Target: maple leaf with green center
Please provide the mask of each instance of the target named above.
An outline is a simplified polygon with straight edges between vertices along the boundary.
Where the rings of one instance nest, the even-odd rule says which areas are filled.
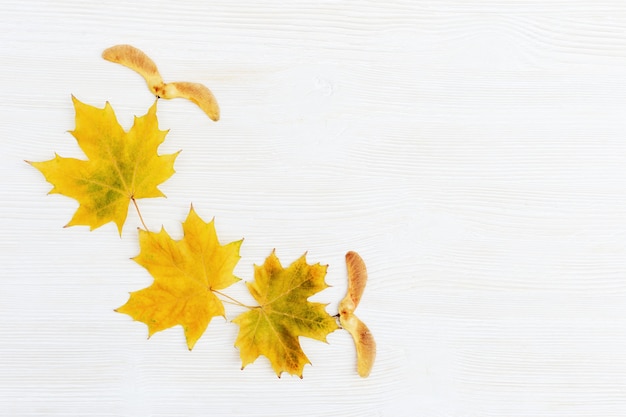
[[[118,122],[112,108],[108,101],[103,109],[87,105],[72,97],[76,114],[76,128],[72,133],[88,160],[61,157],[55,154],[55,159],[43,162],[29,162],[43,174],[48,182],[54,186],[50,194],[58,193],[73,198],[79,202],[79,206],[73,217],[66,226],[87,225],[92,230],[112,221],[116,224],[120,235],[126,219],[130,201],[143,198],[165,197],[157,187],[174,173],[173,165],[178,153],[166,155],[158,155],[157,150],[168,132],[159,130],[156,115],[156,100],[145,116],[135,118],[134,123],[129,131],[125,132]]]
[[[149,271],[155,280],[151,286],[132,293],[127,303],[116,310],[146,324],[149,330],[149,336],[155,333],[177,325],[182,325],[190,351],[206,329],[213,316],[225,316],[224,306],[213,291],[224,289],[241,279],[233,275],[233,271],[240,258],[239,251],[242,240],[223,245],[219,244],[213,221],[205,224],[192,207],[183,225],[184,237],[179,241],[172,240],[164,229],[157,233],[139,230],[140,254],[134,260]]]
[[[283,371],[302,378],[303,366],[310,362],[301,348],[298,337],[304,336],[326,342],[326,336],[338,328],[336,321],[325,310],[325,304],[309,302],[307,298],[328,287],[324,280],[327,267],[319,264],[308,265],[304,255],[284,270],[274,251],[261,266],[255,266],[255,282],[246,283],[250,292],[260,305],[238,316],[233,322],[241,326],[235,345],[239,348],[242,361],[242,368],[255,361],[262,354],[269,359],[274,370],[279,377]]]

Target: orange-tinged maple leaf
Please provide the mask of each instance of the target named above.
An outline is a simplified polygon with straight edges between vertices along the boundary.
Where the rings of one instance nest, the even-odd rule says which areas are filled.
[[[82,160],[55,155],[54,159],[43,162],[28,162],[43,173],[48,182],[54,186],[50,193],[57,193],[73,198],[79,202],[79,206],[73,217],[66,226],[87,225],[92,230],[112,221],[116,224],[120,235],[126,219],[130,200],[165,196],[157,187],[174,173],[173,165],[178,153],[166,155],[158,155],[157,150],[168,132],[159,130],[156,115],[156,100],[145,116],[135,118],[134,123],[129,131],[125,132],[118,122],[112,108],[108,102],[103,109],[87,105],[72,97],[76,114],[76,129],[71,132],[89,160]]]
[[[240,315],[233,321],[241,327],[235,345],[239,348],[242,361],[242,368],[255,361],[262,354],[269,359],[274,370],[279,377],[284,372],[302,377],[303,367],[309,362],[300,345],[298,336],[304,336],[326,342],[326,336],[338,328],[336,321],[325,310],[325,304],[313,303],[306,300],[312,295],[328,287],[324,280],[327,267],[319,264],[308,265],[304,255],[285,269],[281,264],[274,251],[261,266],[255,266],[255,282],[246,283],[250,292],[260,305]]]
[[[223,245],[219,244],[213,221],[205,224],[192,207],[183,225],[184,237],[179,241],[172,240],[164,229],[157,233],[139,230],[140,253],[134,260],[149,271],[155,280],[151,286],[132,293],[127,303],[116,310],[146,324],[149,330],[149,336],[155,333],[180,324],[184,329],[188,347],[190,351],[206,329],[213,316],[225,316],[224,306],[213,291],[219,291],[240,280],[232,273],[240,257],[239,250],[242,240]]]

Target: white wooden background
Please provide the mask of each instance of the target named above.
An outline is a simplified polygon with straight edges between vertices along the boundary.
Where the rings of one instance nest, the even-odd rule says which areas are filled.
[[[538,0],[252,1],[4,0],[0,10],[0,416],[360,416],[625,416],[626,410],[626,3],[622,0]],[[147,327],[112,311],[127,300],[128,292],[150,285],[148,273],[128,258],[138,254],[136,213],[131,211],[121,240],[112,223],[91,233],[85,227],[62,228],[77,207],[71,198],[46,194],[51,186],[23,160],[47,160],[55,155],[82,156],[69,131],[75,126],[71,95],[100,108],[108,99],[127,128],[154,100],[137,73],[100,59],[102,49],[118,43],[131,43],[153,56],[166,80],[202,81],[214,91],[222,108],[222,121],[213,123],[191,103],[181,100],[159,102],[160,127],[170,130],[162,153],[184,149],[176,163],[177,174],[161,187],[169,198],[139,201],[150,228],[162,225],[176,238],[191,203],[206,221],[214,216],[222,243],[245,237],[236,273],[246,280],[274,247],[285,265],[307,250],[309,262],[329,263],[327,280],[333,287],[316,296],[334,315],[346,286],[344,253],[356,249],[367,262],[371,278],[358,311],[378,341],[378,359],[368,380],[356,376],[353,344],[347,332],[333,332],[328,343],[301,340],[314,366],[306,366],[303,380],[285,375],[278,380],[263,357],[242,371],[234,341],[238,326],[215,318],[192,352],[187,351],[180,326],[146,339]],[[227,293],[246,300],[243,284],[232,286]],[[230,320],[240,311],[228,306]]]

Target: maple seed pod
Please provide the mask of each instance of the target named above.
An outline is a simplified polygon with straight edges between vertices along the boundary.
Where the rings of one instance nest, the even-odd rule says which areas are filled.
[[[213,94],[207,87],[200,83],[184,82],[178,82],[164,83],[155,63],[142,51],[130,45],[122,45],[112,46],[104,50],[102,55],[103,59],[126,66],[141,75],[145,80],[151,92],[159,98],[169,99],[178,98],[184,98],[190,100],[202,109],[209,117],[212,121],[218,121],[220,116],[219,106]]]
[[[370,373],[374,363],[376,354],[376,343],[369,329],[354,313],[364,291],[367,279],[367,273],[365,264],[361,257],[355,252],[350,251],[346,255],[346,261],[348,276],[348,289],[346,295],[339,305],[339,315],[341,326],[350,333],[353,338],[355,344],[357,356],[357,371],[361,377],[367,377]]]

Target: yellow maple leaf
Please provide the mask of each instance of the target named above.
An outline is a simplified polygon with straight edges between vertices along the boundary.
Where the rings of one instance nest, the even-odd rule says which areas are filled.
[[[188,347],[190,351],[206,329],[213,316],[225,316],[224,306],[214,292],[221,290],[240,280],[232,273],[240,257],[239,250],[242,240],[220,245],[216,233],[213,221],[207,223],[202,220],[192,207],[183,225],[184,237],[177,241],[173,240],[163,228],[159,233],[139,230],[140,253],[134,260],[149,271],[155,280],[151,286],[132,293],[127,303],[116,310],[146,324],[149,330],[149,336],[155,333],[180,324],[184,329]]]
[[[304,336],[326,342],[326,336],[338,328],[336,321],[325,310],[325,304],[306,301],[310,296],[328,287],[324,280],[327,267],[319,264],[308,265],[304,255],[287,268],[283,268],[274,251],[261,266],[255,266],[255,282],[246,283],[250,292],[260,305],[240,315],[233,321],[241,327],[234,346],[239,348],[242,361],[242,368],[255,361],[262,354],[269,359],[274,370],[279,377],[284,372],[302,377],[304,365],[310,363],[299,344],[298,336]]]
[[[57,193],[73,198],[79,202],[79,206],[73,217],[66,226],[87,225],[92,230],[112,221],[116,224],[120,235],[126,219],[130,201],[143,198],[165,197],[157,187],[174,173],[173,165],[178,153],[166,155],[158,155],[157,150],[168,132],[159,130],[156,115],[156,100],[145,116],[135,118],[134,123],[129,131],[125,132],[118,122],[112,108],[108,102],[103,109],[87,105],[72,97],[76,114],[76,128],[71,132],[89,160],[83,160],[62,157],[56,154],[54,159],[43,162],[29,162],[43,174],[48,182],[54,186],[49,194]]]

